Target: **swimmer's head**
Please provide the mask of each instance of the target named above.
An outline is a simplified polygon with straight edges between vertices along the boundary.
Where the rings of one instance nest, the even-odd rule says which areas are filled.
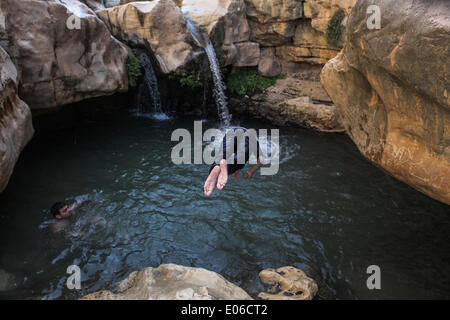
[[[71,215],[71,211],[69,207],[66,203],[60,202],[55,202],[50,209],[51,214],[57,219],[63,219],[67,218]]]

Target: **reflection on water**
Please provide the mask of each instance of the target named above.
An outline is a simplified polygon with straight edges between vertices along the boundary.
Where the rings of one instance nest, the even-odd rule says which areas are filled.
[[[289,265],[301,268],[319,283],[319,298],[450,298],[450,219],[448,207],[429,198],[390,177],[364,160],[347,137],[340,135],[322,135],[298,129],[280,128],[280,172],[274,176],[256,176],[238,183],[232,178],[223,191],[215,191],[210,198],[203,197],[203,184],[209,169],[208,165],[174,165],[170,160],[171,148],[177,143],[170,140],[172,130],[185,127],[193,132],[193,120],[170,120],[162,122],[144,118],[121,117],[66,131],[36,137],[23,153],[8,187],[0,197],[0,269],[16,282],[9,289],[0,291],[0,298],[75,298],[100,289],[109,288],[135,270],[164,263],[171,263],[204,268],[217,272],[241,287],[254,297],[265,288],[258,279],[258,272],[264,269]],[[69,225],[60,232],[52,233],[49,207],[56,201],[72,201],[86,199]],[[373,264],[379,265],[382,273],[382,291],[371,291],[366,288],[367,267]],[[67,267],[73,264],[80,266],[82,273],[81,290],[68,290],[65,285]],[[248,128],[265,127],[257,123],[241,123]],[[215,124],[206,121],[204,129]]]

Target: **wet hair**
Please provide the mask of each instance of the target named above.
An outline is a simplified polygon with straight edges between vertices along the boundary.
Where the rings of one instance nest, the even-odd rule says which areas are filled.
[[[51,214],[55,217],[61,212],[59,212],[65,205],[66,207],[66,203],[62,202],[56,202],[55,205],[54,203],[50,209]]]

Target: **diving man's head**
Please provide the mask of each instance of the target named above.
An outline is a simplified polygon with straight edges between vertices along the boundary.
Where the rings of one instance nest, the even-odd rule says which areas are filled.
[[[64,219],[69,218],[72,213],[72,209],[66,204],[62,202],[56,202],[50,209],[51,214],[57,219]]]

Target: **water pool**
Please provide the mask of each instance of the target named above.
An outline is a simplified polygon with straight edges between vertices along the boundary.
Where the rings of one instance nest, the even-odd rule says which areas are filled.
[[[433,200],[391,177],[365,160],[346,135],[325,135],[294,128],[280,128],[281,165],[276,176],[260,176],[238,183],[231,179],[223,191],[215,191],[209,199],[203,195],[203,183],[210,167],[206,165],[175,165],[170,161],[171,148],[177,143],[170,140],[171,132],[178,127],[193,130],[193,119],[176,119],[164,121],[122,115],[92,122],[81,122],[76,127],[37,135],[22,154],[7,188],[0,196],[0,268],[12,276],[15,284],[10,288],[0,292],[0,298],[73,299],[97,290],[112,287],[134,270],[169,263],[205,268],[217,272],[244,289],[253,297],[266,288],[259,280],[258,273],[262,269],[290,265],[299,267],[319,283],[319,299],[425,298],[450,298],[450,207]],[[81,206],[74,222],[67,232],[53,233],[48,209],[57,200],[90,199]],[[66,289],[67,267],[73,264],[80,266],[82,273],[81,291]],[[381,290],[368,290],[366,268],[377,264],[381,269]],[[247,128],[272,128],[265,124],[256,122],[241,122]],[[91,217],[99,217],[104,224],[89,223]],[[213,121],[204,122],[204,129],[218,125]]]

